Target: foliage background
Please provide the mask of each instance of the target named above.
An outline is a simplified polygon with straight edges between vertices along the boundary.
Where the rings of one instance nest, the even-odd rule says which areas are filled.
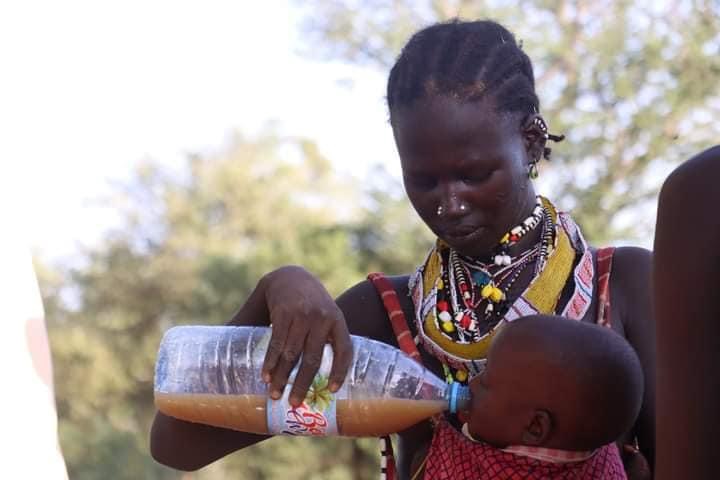
[[[155,351],[162,333],[173,324],[223,324],[239,307],[263,273],[286,263],[302,264],[319,276],[334,295],[364,278],[366,272],[407,273],[417,264],[432,240],[403,197],[400,181],[380,167],[365,179],[339,174],[311,139],[287,138],[270,127],[251,138],[239,132],[215,154],[189,155],[181,172],[166,172],[158,162],[147,161],[107,200],[119,213],[123,225],[107,234],[102,243],[81,253],[84,261],[71,267],[37,260],[54,358],[61,443],[72,479],[272,479],[279,478],[346,479],[374,478],[379,460],[375,440],[318,440],[277,438],[240,452],[195,473],[180,473],[156,464],[148,454],[148,433],[153,413],[152,382]],[[541,190],[575,214],[592,242],[630,242],[651,236],[657,188],[670,167],[717,139],[720,104],[720,7],[713,1],[657,2],[529,0],[514,3],[439,0],[351,1],[309,0],[296,2],[305,15],[299,25],[307,42],[299,47],[308,57],[346,62],[385,72],[410,34],[421,25],[455,16],[495,18],[511,27],[534,61],[543,111],[553,132],[565,133],[568,139],[554,148],[552,163],[542,166]]]

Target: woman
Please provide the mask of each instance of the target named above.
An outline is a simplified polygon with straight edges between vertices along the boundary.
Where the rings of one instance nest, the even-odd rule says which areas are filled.
[[[532,65],[509,31],[492,21],[464,22],[455,21],[429,27],[413,35],[390,72],[387,93],[391,124],[401,163],[406,194],[421,218],[439,239],[415,274],[388,279],[376,276],[345,291],[335,303],[312,275],[298,267],[286,267],[265,276],[231,324],[272,321],[274,334],[263,370],[276,399],[302,351],[303,356],[290,401],[298,405],[311,382],[319,363],[322,346],[329,338],[337,355],[331,376],[332,390],[339,387],[351,357],[347,331],[408,348],[408,338],[416,338],[422,363],[450,380],[464,382],[482,369],[486,350],[495,332],[514,317],[536,313],[555,314],[611,327],[630,341],[637,352],[645,372],[654,371],[654,334],[648,287],[652,255],[639,247],[597,250],[588,246],[570,216],[558,212],[549,200],[536,196],[532,182],[541,159],[549,157],[548,141],[563,139],[548,133],[535,92]],[[264,437],[189,424],[157,414],[152,436],[153,455],[160,461],[180,469],[195,469]],[[435,431],[428,421],[399,434],[400,478],[415,476],[426,460],[430,469],[438,452],[427,455]],[[645,457],[652,463],[654,448],[654,377],[646,373],[646,393],[636,427],[618,442],[634,445],[636,439]]]

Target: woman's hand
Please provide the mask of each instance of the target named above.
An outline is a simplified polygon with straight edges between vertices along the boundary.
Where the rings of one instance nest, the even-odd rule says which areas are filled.
[[[643,454],[633,445],[622,445],[620,452],[624,467],[628,480],[651,480],[653,477],[649,464]]]
[[[263,376],[270,384],[273,398],[279,398],[291,371],[302,353],[302,362],[294,384],[290,401],[295,407],[302,402],[319,366],[325,342],[330,341],[335,353],[329,381],[331,390],[336,391],[343,382],[353,355],[352,346],[343,314],[320,282],[301,267],[283,267],[264,276],[229,324],[241,326],[273,326],[271,338],[263,369]],[[179,420],[157,412],[151,432],[151,452],[156,461],[174,468],[189,471],[201,468],[230,453],[254,444],[269,437]],[[353,303],[353,313],[364,319],[361,309],[366,302]]]
[[[262,374],[265,381],[269,383],[270,395],[273,399],[280,399],[291,372],[300,357],[300,366],[294,381],[290,396],[290,405],[297,406],[301,404],[321,364],[324,345],[329,342],[332,346],[334,354],[329,380],[329,388],[333,393],[341,387],[353,356],[352,345],[343,314],[325,288],[318,279],[301,267],[287,266],[272,272],[262,279],[266,284],[264,290],[266,303],[272,328],[272,335],[264,362]]]

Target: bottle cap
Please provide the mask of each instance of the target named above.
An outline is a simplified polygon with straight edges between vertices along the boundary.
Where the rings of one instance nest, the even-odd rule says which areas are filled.
[[[450,413],[456,413],[460,410],[467,408],[470,400],[470,392],[468,387],[460,385],[458,382],[454,382],[450,385],[449,406]]]

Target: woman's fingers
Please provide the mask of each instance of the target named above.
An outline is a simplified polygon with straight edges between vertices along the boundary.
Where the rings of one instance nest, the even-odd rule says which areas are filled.
[[[328,381],[330,391],[336,392],[343,383],[353,357],[352,344],[342,312],[321,283],[307,271],[298,267],[287,267],[279,269],[268,276],[265,298],[273,330],[262,370],[263,380],[269,383],[270,396],[274,399],[279,399],[294,368],[302,354],[302,360],[294,379],[290,399],[291,405],[296,406],[302,402],[321,365],[324,346],[328,341],[333,345],[334,357]]]
[[[273,321],[271,314],[271,325],[273,326],[270,340],[263,363],[262,374],[263,381],[269,383],[272,379],[272,374],[279,362],[284,350],[286,342],[290,333],[290,328],[291,322],[289,318],[281,315]]]
[[[302,403],[322,363],[324,346],[330,340],[334,353],[334,357],[328,380],[328,387],[332,393],[337,391],[343,383],[353,357],[352,343],[341,311],[335,306],[330,311],[311,307],[307,304],[293,306],[294,318],[288,321],[291,316],[288,307],[280,307],[271,311],[271,319],[273,323],[273,332],[263,368],[263,379],[270,382],[269,390],[271,398],[276,399],[280,398],[294,367],[300,358],[300,364],[294,379],[290,397],[290,404],[296,407]]]
[[[263,380],[269,383],[270,396],[274,399],[279,399],[284,389],[290,374],[303,350],[310,326],[306,321],[302,306],[283,304],[270,308],[270,319],[272,327],[272,334],[263,366]]]
[[[330,339],[334,354],[333,362],[329,376],[329,388],[331,392],[336,392],[342,385],[345,380],[353,358],[353,345],[342,313],[338,310],[338,312],[341,317],[334,322],[332,329],[330,333],[332,339]]]
[[[309,388],[312,384],[317,372],[320,367],[322,362],[323,352],[329,329],[325,332],[319,331],[313,331],[312,334],[307,336],[299,368],[294,381],[290,396],[290,404],[294,407],[299,406],[304,399]]]
[[[271,398],[275,400],[280,398],[289,378],[290,373],[295,366],[303,350],[305,341],[307,336],[307,330],[303,329],[295,329],[289,333],[287,339],[276,364],[272,372],[272,377],[269,389]]]
[[[624,444],[620,452],[628,480],[652,480],[652,473],[649,464],[644,456],[640,451],[636,445]]]

